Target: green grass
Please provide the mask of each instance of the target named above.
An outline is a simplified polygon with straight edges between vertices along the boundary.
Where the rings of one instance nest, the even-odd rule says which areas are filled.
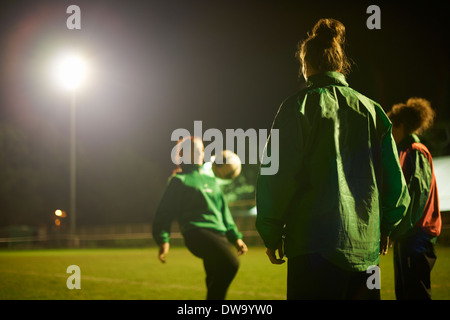
[[[194,256],[184,247],[172,247],[167,258],[167,263],[162,265],[157,258],[157,249],[154,247],[134,249],[76,249],[17,251],[0,251],[0,299],[109,299],[140,299],[163,300],[170,299],[203,300],[206,294],[202,261]],[[229,290],[227,299],[236,300],[274,300],[285,299],[286,285],[286,264],[279,266],[270,264],[262,248],[252,246],[247,254],[239,258],[241,265],[238,273]],[[432,273],[433,299],[450,299],[450,276],[448,272],[450,264],[450,247],[436,247],[438,259]],[[381,258],[382,299],[395,299],[393,283],[392,252]],[[67,290],[66,281],[69,276],[66,272],[68,265],[78,265],[81,270],[81,290]]]

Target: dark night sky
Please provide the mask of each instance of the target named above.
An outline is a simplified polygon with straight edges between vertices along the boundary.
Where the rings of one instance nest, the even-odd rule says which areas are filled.
[[[444,2],[415,2],[321,1],[137,1],[32,1],[19,0],[1,4],[0,37],[1,76],[0,123],[13,123],[31,136],[39,137],[47,129],[67,139],[69,132],[69,96],[51,82],[48,70],[54,56],[63,48],[82,50],[91,65],[90,79],[78,94],[77,138],[88,161],[104,163],[119,146],[127,146],[157,167],[162,176],[167,176],[172,168],[170,154],[173,144],[170,140],[171,132],[179,127],[193,130],[193,120],[202,120],[204,129],[269,129],[279,104],[286,98],[304,85],[303,80],[298,78],[298,64],[294,56],[297,44],[320,18],[329,17],[339,19],[347,28],[348,54],[356,62],[348,79],[350,86],[382,104],[386,111],[395,103],[404,101],[411,96],[420,96],[431,100],[440,121],[450,121],[449,102],[449,56],[447,10]],[[66,9],[72,3],[81,7],[81,30],[67,30],[66,25]],[[372,3],[381,7],[381,30],[367,30],[366,25],[366,9]]]

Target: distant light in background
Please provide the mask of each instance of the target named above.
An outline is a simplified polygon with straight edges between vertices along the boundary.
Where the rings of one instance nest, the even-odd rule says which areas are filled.
[[[66,217],[67,215],[65,211],[58,209],[54,211],[54,213],[56,217],[54,220],[54,224],[58,227],[60,227],[62,222],[61,219]]]
[[[67,216],[65,211],[63,211],[59,209],[58,209],[56,210],[55,211],[55,215],[58,217],[65,218]]]
[[[80,56],[72,55],[68,55],[62,57],[57,60],[54,67],[53,72],[55,76],[55,81],[59,84],[64,88],[72,91],[78,89],[84,81],[86,77],[87,70],[86,63]]]

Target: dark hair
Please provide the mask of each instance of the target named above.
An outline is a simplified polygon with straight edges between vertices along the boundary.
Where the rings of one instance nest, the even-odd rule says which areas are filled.
[[[186,137],[179,139],[176,146],[175,152],[176,152],[175,156],[175,160],[179,161],[181,158],[181,154],[183,149],[183,145],[190,144],[190,148],[191,152],[194,152],[195,145],[195,141],[200,141],[202,144],[202,148],[203,146],[203,142],[201,138],[196,136],[186,136]],[[181,163],[177,163],[179,164],[176,164],[176,168],[172,171],[172,175],[174,175],[182,172],[182,168]]]
[[[302,63],[306,63],[319,72],[334,71],[339,71],[345,75],[347,75],[350,70],[351,65],[344,51],[345,39],[345,27],[340,21],[333,19],[320,19],[314,26],[311,34],[308,33],[308,38],[305,40],[299,43],[296,55]]]
[[[388,113],[390,119],[394,126],[397,127],[401,124],[403,124],[407,135],[413,133],[420,134],[431,127],[434,121],[435,115],[435,111],[431,108],[431,104],[428,100],[421,98],[413,97],[408,99],[406,103],[395,104],[392,108]]]

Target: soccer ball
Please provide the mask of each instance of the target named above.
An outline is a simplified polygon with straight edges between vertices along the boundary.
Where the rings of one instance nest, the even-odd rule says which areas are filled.
[[[212,169],[216,177],[227,180],[231,179],[235,179],[241,172],[241,161],[238,155],[229,150],[224,150],[222,153],[223,159],[222,164],[216,163],[217,157],[213,160]]]

